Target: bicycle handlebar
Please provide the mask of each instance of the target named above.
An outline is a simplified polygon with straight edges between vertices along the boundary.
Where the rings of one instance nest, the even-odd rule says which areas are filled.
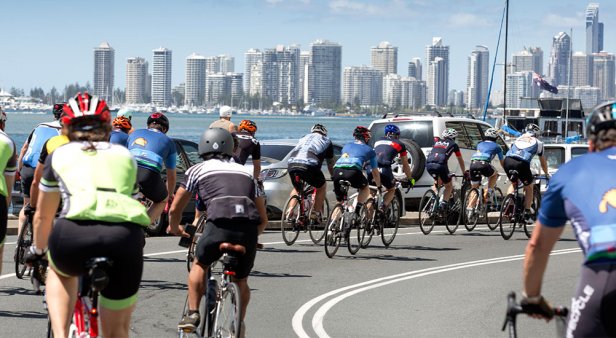
[[[517,315],[521,313],[528,314],[543,314],[537,311],[537,307],[534,306],[522,305],[516,301],[516,293],[512,291],[507,295],[507,308],[505,320],[502,327],[501,331],[505,331],[507,324],[512,323],[515,327],[516,319]],[[553,312],[554,316],[561,317],[566,317],[569,312],[569,308],[562,306],[557,307],[552,307]]]

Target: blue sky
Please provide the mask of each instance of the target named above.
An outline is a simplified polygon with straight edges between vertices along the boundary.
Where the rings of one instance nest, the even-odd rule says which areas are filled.
[[[66,83],[93,81],[93,48],[107,40],[116,51],[115,86],[124,88],[127,57],[139,56],[151,60],[152,50],[162,46],[173,50],[173,86],[184,81],[185,58],[194,51],[206,56],[228,54],[235,57],[236,72],[243,72],[244,52],[250,48],[271,48],[278,44],[299,44],[305,51],[315,39],[327,39],[343,45],[343,66],[370,65],[370,48],[382,41],[388,41],[399,48],[398,74],[406,75],[406,64],[413,57],[425,58],[425,46],[430,44],[433,36],[441,36],[450,48],[450,89],[465,89],[467,73],[467,57],[476,44],[487,45],[493,60],[504,0],[148,0],[59,1],[37,0],[3,0],[0,7],[2,14],[2,33],[0,55],[0,88],[7,90],[12,86],[28,90],[34,86],[63,88]],[[541,46],[544,51],[544,72],[546,72],[552,38],[557,32],[573,30],[574,50],[584,50],[584,12],[589,0],[512,0],[510,5],[509,54],[528,46]],[[615,24],[610,24],[607,13],[616,13],[616,1],[604,1],[600,5],[600,21],[605,22],[604,50],[615,52],[614,47],[609,41],[614,38]],[[496,73],[495,83],[499,83],[503,73]],[[502,64],[503,52],[502,45],[498,61]]]

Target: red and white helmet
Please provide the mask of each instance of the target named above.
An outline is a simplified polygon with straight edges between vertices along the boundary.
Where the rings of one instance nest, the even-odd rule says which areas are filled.
[[[110,111],[105,101],[101,99],[97,96],[93,96],[86,92],[82,93],[78,93],[75,97],[71,99],[63,106],[62,123],[67,126],[83,118],[89,117],[90,119],[97,120],[104,123],[109,123],[111,119]]]

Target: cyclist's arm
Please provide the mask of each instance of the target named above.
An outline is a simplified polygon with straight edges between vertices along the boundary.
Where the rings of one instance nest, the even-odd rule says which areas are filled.
[[[174,234],[178,233],[180,229],[179,225],[181,221],[182,214],[186,206],[189,202],[193,195],[192,193],[188,191],[182,186],[180,186],[177,191],[170,208],[169,215],[169,221],[170,233]]]
[[[23,166],[23,158],[28,148],[29,142],[30,141],[25,141],[20,151],[20,153],[18,159],[17,168],[18,166],[18,171],[22,171],[21,170]]]
[[[268,220],[266,208],[266,202],[264,197],[256,197],[255,199],[255,203],[260,216],[261,221],[258,227],[258,233],[259,235],[263,233],[266,228],[268,224]]]
[[[539,158],[542,169],[545,174],[545,175],[549,175],[547,161],[544,156],[540,156]]]
[[[461,167],[461,171],[463,174],[466,170],[464,160],[460,153],[459,157],[456,153],[456,157],[459,163],[460,169]]]
[[[407,178],[411,179],[412,177],[411,170],[412,172],[410,165],[409,165],[407,156],[400,156],[400,159],[402,163],[403,172],[404,172]]]
[[[41,191],[37,202],[35,215],[33,219],[34,243],[35,248],[43,250],[47,248],[49,235],[52,229],[52,225],[60,202],[60,191]]]
[[[260,159],[253,159],[253,175],[254,179],[259,179],[261,170],[261,164]]]
[[[525,294],[529,297],[539,296],[541,292],[542,279],[547,265],[549,255],[556,242],[560,237],[563,231],[564,227],[549,227],[544,225],[537,221],[531,238],[526,248],[525,255],[523,279]]]
[[[335,161],[333,157],[326,159],[327,167],[328,171],[330,175],[330,177],[333,177],[333,174]]]
[[[6,197],[7,201],[7,205],[10,205],[12,196],[12,191],[15,180],[15,172],[7,174],[5,171],[4,176],[4,178],[6,183],[7,189],[7,195]]]
[[[37,163],[37,165],[35,169],[30,191],[30,202],[31,206],[36,206],[37,204],[37,200],[39,193],[39,184],[41,179],[43,175],[43,171],[44,165],[40,163]]]
[[[166,172],[166,182],[168,193],[170,199],[174,195],[176,183],[176,169],[168,169],[167,167]]]
[[[234,124],[231,122],[229,126],[229,132],[233,133],[234,132],[238,132],[238,127]]]
[[[499,161],[501,166],[503,170],[504,171],[505,171],[504,166],[504,160],[502,159],[500,160]]]

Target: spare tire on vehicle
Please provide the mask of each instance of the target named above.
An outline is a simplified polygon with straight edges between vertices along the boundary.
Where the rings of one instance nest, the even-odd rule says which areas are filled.
[[[420,146],[416,142],[411,139],[401,138],[400,142],[404,144],[407,150],[407,156],[409,163],[411,166],[411,175],[416,181],[420,179],[424,172],[425,168],[426,159],[424,154]],[[401,180],[406,181],[404,173],[398,157],[395,162],[396,163],[392,164],[392,169],[396,178]]]

